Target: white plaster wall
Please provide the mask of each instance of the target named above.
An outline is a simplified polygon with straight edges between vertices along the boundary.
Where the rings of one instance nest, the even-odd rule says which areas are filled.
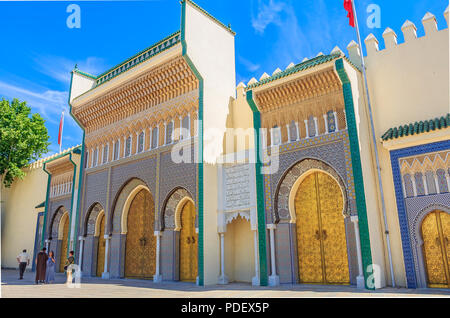
[[[203,146],[204,162],[211,163],[204,165],[204,271],[205,285],[216,284],[219,275],[220,261],[219,237],[217,233],[217,165],[214,165],[222,152],[223,138],[226,127],[226,121],[230,99],[235,93],[235,60],[234,37],[231,33],[187,1],[185,16],[185,38],[187,46],[187,53],[204,80],[204,98],[203,102],[204,110],[204,142]]]
[[[28,254],[32,259],[34,249],[37,217],[37,213],[35,207],[45,201],[47,186],[48,175],[40,167],[33,169],[25,169],[26,177],[22,180],[17,180],[12,184],[11,188],[6,189],[2,186],[2,201],[3,199],[1,218],[1,267],[18,268],[16,257],[23,249],[27,249]],[[33,263],[30,261],[29,269]]]

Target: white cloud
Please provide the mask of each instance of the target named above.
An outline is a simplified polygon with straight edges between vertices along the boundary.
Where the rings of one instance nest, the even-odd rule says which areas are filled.
[[[252,25],[256,32],[262,34],[265,30],[268,25],[273,23],[277,25],[281,25],[281,19],[280,14],[284,9],[286,4],[281,2],[276,2],[272,0],[269,0],[269,2],[262,0],[258,0],[258,10],[256,17],[252,17]]]
[[[238,60],[248,71],[253,72],[257,71],[260,67],[260,65],[259,64],[255,64],[250,61],[239,55],[238,56]]]
[[[33,59],[35,63],[35,68],[40,72],[62,83],[70,84],[70,73],[73,69],[76,63],[78,64],[78,68],[83,71],[94,75],[98,75],[108,68],[104,64],[104,59],[93,57],[89,57],[85,60],[76,62],[72,60],[62,57],[53,56],[47,55],[49,56],[36,55]]]

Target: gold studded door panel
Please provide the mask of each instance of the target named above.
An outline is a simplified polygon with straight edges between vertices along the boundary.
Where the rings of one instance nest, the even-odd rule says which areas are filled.
[[[445,288],[450,288],[450,215],[449,213],[441,212],[440,217],[442,232],[443,251],[444,265],[446,265],[446,277],[447,287]]]
[[[130,206],[127,218],[127,229],[126,245],[125,268],[125,277],[130,277],[143,278],[143,252],[142,239],[144,231],[143,214],[145,195],[143,191],[141,191],[134,198]]]
[[[105,251],[105,245],[106,243],[104,238],[105,228],[105,216],[103,213],[103,215],[100,222],[100,230],[98,240],[97,262],[97,266],[96,275],[100,277],[102,274],[104,269]]]
[[[143,277],[149,279],[153,278],[156,270],[156,241],[154,233],[154,203],[149,192],[145,191],[144,207],[143,211],[143,225],[144,223],[142,240],[143,250],[143,271]]]
[[[180,239],[180,281],[189,281],[194,282],[196,279],[198,267],[197,256],[198,246],[197,239],[197,235],[195,231],[195,208],[192,202],[188,201],[184,206],[181,213],[181,226]]]
[[[333,178],[323,173],[317,173],[317,179],[319,198],[319,210],[321,222],[321,237],[323,250],[324,274],[326,283],[333,284],[349,284],[349,270],[344,218],[342,213],[343,207],[343,199],[339,185]]]
[[[318,212],[317,208],[318,202],[316,187],[316,174],[314,173],[306,177],[300,185],[295,198],[296,221],[297,229],[298,262],[299,270],[299,281],[302,283],[323,283],[322,261]]]
[[[422,224],[423,250],[427,271],[428,287],[446,288],[448,285],[448,260],[447,256],[448,248],[444,245],[447,245],[444,238],[444,226],[447,233],[448,220],[445,213],[438,211],[434,211],[425,217]]]
[[[67,257],[67,245],[68,241],[69,221],[69,217],[66,215],[64,218],[63,232],[63,236],[61,244],[60,266],[59,272],[64,272],[64,268]]]

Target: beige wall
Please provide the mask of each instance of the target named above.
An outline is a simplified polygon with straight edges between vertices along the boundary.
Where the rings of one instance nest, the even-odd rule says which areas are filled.
[[[255,277],[255,263],[254,252],[253,233],[251,230],[250,222],[240,216],[227,225],[227,230],[225,233],[225,274],[228,276],[229,282],[246,282],[251,283],[254,275]]]
[[[15,181],[9,189],[3,188],[1,197],[4,202],[2,206],[1,215],[1,267],[15,268],[19,266],[15,257],[25,248],[32,259],[33,255],[36,231],[37,213],[35,207],[45,201],[47,186],[48,175],[42,170],[42,166],[30,169],[25,169],[26,177],[22,180]],[[30,262],[30,269],[33,264]]]
[[[450,112],[449,101],[449,33],[448,28],[438,31],[433,18],[423,22],[426,32],[425,36],[417,38],[412,28],[403,30],[406,41],[395,45],[393,33],[385,33],[385,45],[387,49],[378,50],[378,40],[374,38],[369,38],[365,41],[368,54],[365,58],[377,146],[380,161],[381,175],[387,214],[387,219],[390,236],[394,273],[397,285],[406,287],[406,280],[399,224],[390,158],[389,149],[400,148],[443,140],[442,132],[427,133],[416,136],[402,138],[382,144],[381,137],[389,128],[442,116]],[[349,56],[355,56],[355,47],[349,48]],[[386,256],[386,270],[388,269],[387,251],[385,251]],[[381,204],[378,212],[382,218]],[[371,244],[378,244],[373,240],[371,234]],[[390,285],[389,273],[385,272]],[[354,64],[360,64],[358,60],[354,60]],[[364,168],[365,160],[361,160]]]

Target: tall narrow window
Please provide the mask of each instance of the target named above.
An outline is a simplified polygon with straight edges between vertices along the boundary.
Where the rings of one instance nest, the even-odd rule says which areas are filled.
[[[417,195],[425,195],[425,189],[423,180],[422,175],[423,174],[418,172],[414,174],[414,177],[416,185]]]
[[[107,143],[104,147],[103,152],[103,164],[107,163],[108,159],[109,150],[109,146]]]
[[[119,149],[120,143],[119,145],[119,140],[117,140],[114,144],[114,150],[113,154],[114,154],[113,158],[114,160],[118,160],[119,156]]]
[[[289,132],[290,141],[292,142],[297,140],[298,136],[297,126],[294,120],[292,120],[289,126]]]
[[[317,134],[316,130],[314,118],[313,116],[309,116],[308,119],[308,125],[309,137],[317,136],[315,135]]]
[[[280,145],[281,143],[281,129],[276,124],[272,129],[272,145]]]
[[[182,119],[182,126],[181,139],[184,139],[189,138],[190,134],[190,119],[188,115]]]
[[[125,156],[126,157],[130,156],[131,154],[131,136],[129,136],[126,140]]]
[[[446,181],[445,170],[441,169],[438,169],[436,172],[436,177],[437,175],[439,189],[440,193],[444,193],[449,192],[448,186]]]
[[[143,151],[144,147],[144,132],[141,132],[138,137],[138,153],[141,153]]]
[[[87,151],[86,150],[85,163],[84,162],[85,169],[88,168],[89,164],[88,165],[89,161],[89,152]]]
[[[166,126],[166,144],[167,145],[172,143],[172,137],[173,127],[173,123],[171,120]]]
[[[158,127],[154,127],[152,130],[151,150],[152,149],[154,149],[158,147],[158,140],[159,136],[158,131]]]
[[[94,151],[93,162],[93,167],[96,167],[98,162],[98,149],[97,147]]]

